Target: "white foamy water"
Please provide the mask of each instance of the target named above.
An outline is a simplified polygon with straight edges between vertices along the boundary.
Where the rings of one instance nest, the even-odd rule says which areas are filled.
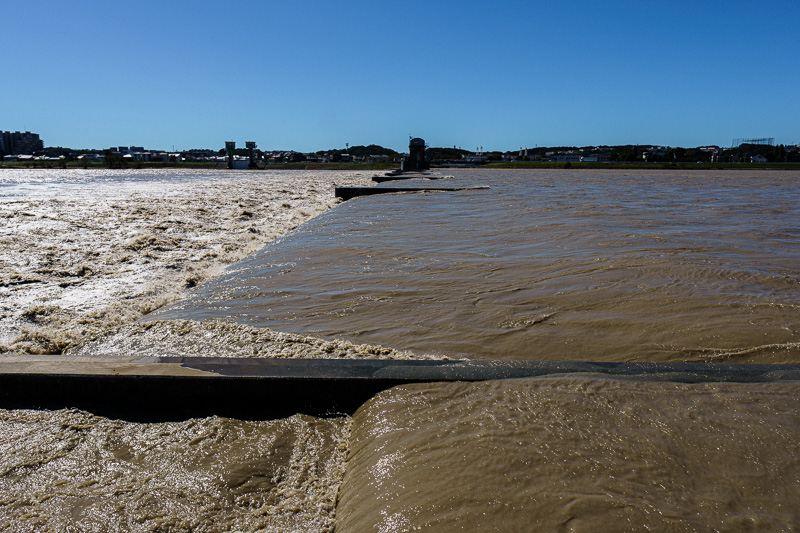
[[[171,170],[0,170],[0,353],[59,353],[68,345],[94,336],[110,327],[130,323],[149,312],[186,295],[189,289],[220,273],[226,267],[335,204],[334,185],[367,185],[372,173],[280,171],[271,172]]]
[[[184,297],[191,288],[222,272],[226,267],[335,204],[334,185],[368,185],[372,173],[346,172],[119,171],[101,170],[0,170],[0,354],[61,353],[110,356],[121,354],[251,357],[411,357],[408,353],[342,341],[332,341],[221,322],[205,324],[179,320],[140,324],[135,321],[156,308]],[[137,424],[70,411],[0,411],[0,531],[332,531],[350,419],[323,420],[302,416],[267,422],[245,422],[214,417],[177,423]]]
[[[99,336],[69,347],[62,355],[73,357],[107,357],[136,355],[150,357],[249,357],[327,359],[430,359],[434,356],[419,355],[375,345],[357,344],[343,340],[324,340],[316,337],[275,331],[268,328],[257,328],[224,321],[199,322],[188,320],[163,320],[143,323],[129,324],[111,329]]]

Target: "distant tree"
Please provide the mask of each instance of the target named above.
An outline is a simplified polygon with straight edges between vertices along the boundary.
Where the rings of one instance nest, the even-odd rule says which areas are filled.
[[[448,160],[453,161],[461,159],[465,155],[471,153],[471,152],[462,149],[445,147],[432,147],[427,149],[427,157],[431,160]]]
[[[346,153],[352,155],[350,156],[363,157],[373,155],[386,155],[392,157],[398,156],[400,154],[391,149],[379,145],[372,144],[365,146],[361,145],[351,146],[346,150],[342,149],[334,149],[317,151],[316,154],[319,155],[339,156],[339,161],[341,158],[341,154]]]
[[[116,168],[118,169],[123,168],[127,168],[128,165],[126,160],[121,156],[113,153],[109,150],[105,150],[105,164],[107,168],[112,169]]]
[[[45,147],[44,152],[45,156],[50,157],[58,157],[62,155],[66,156],[71,151],[60,147]]]
[[[636,146],[630,145],[626,145],[619,150],[618,160],[623,161],[636,161],[641,159],[641,156]]]
[[[780,145],[776,146],[772,152],[764,156],[772,162],[785,162],[787,153],[786,152],[784,145]]]
[[[371,144],[367,146],[360,145],[349,147],[348,153],[354,156],[363,157],[373,155],[384,155],[392,157],[399,155],[396,151],[379,145]]]

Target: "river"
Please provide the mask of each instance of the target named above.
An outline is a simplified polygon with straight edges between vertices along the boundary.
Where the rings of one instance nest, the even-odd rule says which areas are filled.
[[[261,357],[434,357],[498,359],[800,363],[800,173],[731,171],[446,171],[433,185],[490,187],[471,191],[382,195],[348,201],[309,219],[290,204],[332,193],[332,181],[358,183],[364,177],[284,173],[275,188],[239,175],[233,181],[205,174],[174,185],[171,194],[133,192],[94,202],[76,193],[67,200],[85,209],[123,210],[127,217],[110,216],[110,250],[94,270],[112,282],[119,254],[150,277],[177,280],[160,310],[110,322],[92,301],[113,302],[126,287],[80,293],[81,284],[58,284],[97,276],[66,267],[61,274],[25,270],[52,251],[75,249],[68,238],[50,237],[47,228],[75,225],[68,209],[54,222],[38,204],[57,206],[58,190],[46,199],[17,198],[4,204],[7,243],[18,230],[48,243],[45,251],[7,257],[6,304],[31,284],[49,282],[57,301],[44,289],[33,294],[52,307],[90,308],[68,325],[90,323],[91,334],[71,336],[63,356],[176,353]],[[381,392],[350,418],[316,419],[300,416],[277,421],[252,422],[212,418],[173,423],[135,424],[69,411],[0,411],[0,530],[34,531],[43,529],[129,531],[477,531],[782,531],[800,528],[796,497],[800,489],[800,393],[797,382],[687,384],[577,375],[497,382],[408,385]],[[236,260],[236,245],[249,250],[279,212],[288,220],[309,220],[229,267],[221,276],[188,288],[185,283],[207,240]],[[5,312],[10,330],[34,316]],[[263,210],[242,191],[260,191],[270,204]],[[102,217],[94,217],[91,230],[102,231]],[[91,328],[92,319],[103,321],[104,331]],[[225,263],[198,265],[212,271]],[[155,295],[137,288],[149,303]],[[14,285],[24,277],[42,281]]]

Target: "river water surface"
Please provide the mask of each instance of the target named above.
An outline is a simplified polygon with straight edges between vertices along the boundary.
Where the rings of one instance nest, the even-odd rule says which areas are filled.
[[[688,172],[668,170],[630,173],[599,171],[568,172],[460,171],[453,178],[434,182],[412,180],[402,185],[490,186],[486,189],[449,193],[407,193],[365,197],[345,202],[239,263],[227,274],[155,318],[230,319],[249,325],[385,345],[404,350],[465,358],[628,361],[797,362],[800,352],[800,174],[791,172]]]
[[[73,411],[0,411],[0,529],[15,531],[378,531],[783,531],[800,529],[800,390],[798,382],[697,384],[620,380],[580,375],[494,382],[409,385],[379,393],[350,418],[316,419],[298,416],[280,421],[250,422],[213,418],[161,424],[131,424]],[[93,327],[90,341],[68,346],[64,354],[220,355],[258,357],[310,356],[407,358],[421,355],[504,359],[798,363],[800,356],[800,172],[733,172],[489,171],[456,171],[433,185],[490,187],[464,192],[395,194],[355,199],[336,206],[233,265],[222,276],[193,289],[187,298],[138,321],[107,321],[95,310],[74,320]],[[119,293],[117,261],[154,269],[147,275],[173,281],[177,292],[185,295],[192,266],[206,260],[203,239],[230,253],[253,244],[248,236],[275,231],[274,215],[303,216],[291,203],[309,198],[322,210],[334,180],[357,183],[362,177],[288,173],[267,178],[201,176],[171,186],[172,197],[119,193],[112,201],[92,200],[90,178],[85,193],[67,200],[87,214],[56,210],[58,199],[17,199],[4,205],[6,252],[3,257],[5,317],[9,332],[61,313],[95,274],[115,287],[112,292],[95,289],[80,304],[111,300]],[[104,260],[90,254],[55,269],[62,249],[75,255],[87,219]],[[42,346],[33,340],[8,344],[12,350]],[[12,311],[30,299],[31,312]],[[95,335],[97,321],[111,330]],[[271,205],[247,199],[257,193]]]

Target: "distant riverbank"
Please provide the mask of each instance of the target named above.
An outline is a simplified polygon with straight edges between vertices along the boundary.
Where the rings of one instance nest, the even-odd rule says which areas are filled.
[[[19,169],[110,169],[161,169],[168,168],[185,169],[228,170],[225,162],[145,162],[135,161],[110,167],[106,163],[98,162],[68,161],[10,161],[8,162],[0,162],[0,168]],[[271,163],[257,170],[382,170],[390,170],[399,168],[399,164],[394,163]]]
[[[666,163],[628,162],[557,162],[511,161],[505,162],[497,161],[474,167],[465,168],[511,169],[587,169],[626,170],[748,170],[800,170],[800,163],[690,163],[682,162],[674,164]],[[297,163],[271,163],[257,170],[367,170],[384,171],[400,168],[398,163],[326,163],[301,162]],[[77,168],[96,169],[109,169],[106,163],[74,161],[17,161],[13,162],[0,162],[0,168],[19,169],[73,169]],[[132,170],[172,168],[190,169],[227,170],[226,163],[184,162],[133,162],[121,167],[112,167]],[[446,166],[433,164],[432,168],[446,168]]]
[[[559,168],[584,169],[628,170],[632,169],[647,170],[656,170],[660,169],[671,170],[679,169],[694,170],[800,170],[800,163],[697,163],[679,162],[674,164],[661,162],[656,163],[640,162],[543,162],[514,161],[510,162],[490,162],[482,168],[513,169],[555,169]]]

